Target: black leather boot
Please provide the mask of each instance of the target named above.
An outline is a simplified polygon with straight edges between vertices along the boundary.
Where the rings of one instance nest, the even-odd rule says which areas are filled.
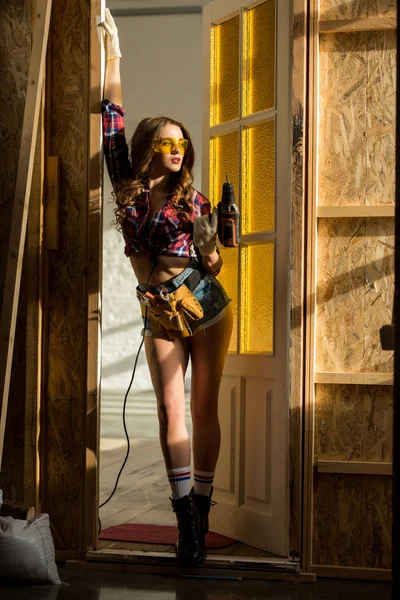
[[[209,513],[211,506],[216,505],[211,499],[213,491],[213,486],[211,489],[209,496],[194,493],[194,486],[190,493],[194,503],[197,508],[199,513],[200,525],[199,537],[205,556],[206,556],[205,542],[205,538],[208,532],[209,528]]]
[[[199,539],[199,516],[198,511],[189,494],[176,500],[170,498],[172,507],[176,515],[179,535],[176,549],[177,557],[181,564],[188,566],[198,565],[204,560],[205,556],[203,549]]]

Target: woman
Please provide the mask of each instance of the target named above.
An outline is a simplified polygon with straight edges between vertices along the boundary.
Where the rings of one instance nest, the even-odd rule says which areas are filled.
[[[143,315],[146,356],[157,401],[160,440],[172,494],[171,503],[177,518],[179,533],[176,556],[183,564],[194,565],[203,561],[206,555],[205,544],[215,468],[220,446],[220,431],[217,409],[219,387],[232,329],[232,311],[229,298],[215,277],[221,269],[222,260],[216,248],[217,214],[215,210],[210,221],[210,204],[204,196],[191,187],[194,152],[189,133],[182,123],[165,117],[146,118],[138,126],[132,139],[130,163],[125,136],[120,73],[120,53],[117,28],[110,13],[106,8],[106,21],[102,24],[105,37],[107,61],[102,111],[103,119],[104,152],[117,206],[115,213],[125,240],[125,254],[129,257],[138,282],[137,292]],[[184,378],[190,355],[192,366],[191,409],[193,425],[194,488],[191,488],[190,442],[185,423]]]

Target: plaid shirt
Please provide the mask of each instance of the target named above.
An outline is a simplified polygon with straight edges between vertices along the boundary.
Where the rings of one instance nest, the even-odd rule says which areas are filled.
[[[172,195],[168,197],[164,206],[149,221],[149,189],[145,187],[141,195],[135,199],[135,205],[126,207],[122,230],[125,242],[125,256],[138,252],[143,252],[150,257],[156,254],[183,257],[196,256],[192,240],[193,224],[194,217],[210,213],[210,202],[201,194],[194,189],[192,199],[194,209],[189,217],[182,211],[177,210],[172,204]],[[102,103],[103,141],[103,147],[108,171],[114,190],[121,182],[131,179],[131,167],[128,148],[125,135],[124,123],[125,109],[105,99]]]

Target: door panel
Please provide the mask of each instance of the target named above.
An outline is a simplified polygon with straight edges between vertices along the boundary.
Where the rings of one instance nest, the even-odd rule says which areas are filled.
[[[205,169],[202,189],[215,206],[219,201],[226,172],[234,185],[241,212],[241,241],[239,249],[222,249],[224,264],[220,279],[233,301],[235,330],[232,337],[220,391],[219,412],[222,436],[220,455],[215,481],[215,498],[217,503],[211,514],[211,529],[250,544],[281,555],[288,554],[288,388],[289,256],[291,153],[291,117],[290,76],[291,20],[289,0],[249,2],[245,0],[216,0],[204,9],[204,39],[211,49],[205,77],[204,126],[203,165],[209,165],[209,173]]]
[[[237,409],[237,403],[240,396],[240,378],[232,376],[224,376],[222,384],[219,405],[219,412],[221,432],[221,439],[220,460],[218,461],[215,480],[215,489],[227,495],[231,495],[233,500],[237,478],[236,465],[236,440],[237,418],[238,414]]]

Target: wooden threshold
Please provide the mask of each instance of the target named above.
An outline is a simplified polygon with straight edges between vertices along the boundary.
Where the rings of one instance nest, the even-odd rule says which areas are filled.
[[[320,473],[334,473],[349,474],[372,475],[392,475],[392,463],[385,463],[361,461],[338,461],[318,460],[316,464],[317,470]]]
[[[369,17],[362,19],[325,20],[319,20],[318,27],[320,33],[345,33],[371,31],[391,30],[395,30],[397,26],[397,20],[396,16],[389,16],[385,17]]]
[[[314,383],[319,384],[339,384],[362,385],[393,385],[394,381],[392,373],[366,373],[344,372],[340,373],[328,372],[316,372],[314,375]]]
[[[278,559],[261,559],[245,557],[217,556],[209,555],[205,562],[195,568],[183,567],[178,563],[174,555],[158,552],[151,552],[107,550],[101,551],[90,551],[86,553],[86,560],[69,560],[66,564],[67,568],[78,569],[118,571],[154,574],[164,574],[188,577],[234,579],[252,579],[309,582],[315,582],[315,573],[301,573],[299,569],[299,563],[282,558]]]
[[[346,579],[378,581],[383,581],[390,582],[392,579],[392,571],[389,569],[379,569],[355,567],[329,566],[323,565],[312,565],[313,572],[319,577],[323,577],[339,579]]]
[[[369,206],[371,205],[357,206],[346,205],[340,206],[317,206],[317,218],[345,218],[358,217],[365,218],[388,217],[395,217],[395,204],[387,204],[385,205],[379,205]]]

